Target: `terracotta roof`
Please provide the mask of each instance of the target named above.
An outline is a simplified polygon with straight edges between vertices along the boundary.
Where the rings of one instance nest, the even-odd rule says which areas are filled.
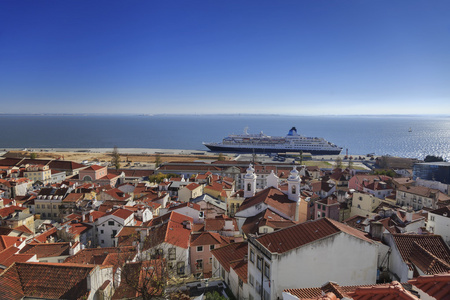
[[[191,190],[191,191],[196,189],[196,188],[200,187],[200,185],[196,183],[191,183],[185,186],[185,187],[190,190]]]
[[[291,226],[296,224],[296,223],[279,215],[268,208],[260,213],[252,217],[247,218],[242,226],[241,230],[247,235],[251,234],[255,234],[259,231],[259,227],[264,226],[268,226],[275,229],[279,229]]]
[[[369,287],[359,287],[353,292],[347,294],[354,300],[378,299],[389,300],[418,300],[420,299],[408,291],[397,281],[394,281],[388,285],[377,285]]]
[[[64,263],[89,264],[105,264],[105,260],[107,260],[108,256],[112,254],[120,253],[127,256],[131,254],[133,257],[136,253],[136,247],[110,247],[108,248],[86,248],[79,251],[74,255],[70,256],[65,259]],[[106,264],[108,264],[108,261],[106,261]]]
[[[98,179],[100,180],[110,180],[118,177],[118,175],[110,174],[108,174],[100,178]]]
[[[189,247],[191,229],[189,229],[187,223],[193,225],[193,218],[180,214],[176,212],[171,212],[163,216],[152,220],[145,225],[148,226],[152,226],[149,229],[149,233],[144,243],[144,249],[148,249],[158,245],[164,242],[173,245],[186,249]]]
[[[120,209],[120,208],[111,212],[110,214],[118,217],[125,220],[126,219],[132,215],[133,215],[133,211],[126,209]]]
[[[395,282],[384,284],[348,286],[340,286],[336,283],[332,282],[328,282],[321,287],[290,289],[286,289],[282,292],[286,292],[302,300],[317,299],[339,299],[344,298],[357,300],[384,299],[390,300],[399,299],[405,299],[418,300],[418,298],[404,298],[402,297],[411,295],[402,285],[394,281]],[[325,293],[332,298],[323,298]],[[352,294],[354,298],[350,298]]]
[[[230,220],[234,223],[233,224],[234,231],[238,231],[238,226],[236,220],[231,218],[224,215],[220,215],[215,218],[208,218],[204,220],[204,230],[207,231],[223,231],[225,226],[225,222],[226,220]]]
[[[191,237],[191,241],[190,246],[209,245],[216,245],[220,244],[221,245],[225,245],[229,243],[229,239],[228,237],[224,237],[217,233],[211,232],[203,232],[199,234],[192,234]]]
[[[427,274],[434,274],[438,272],[446,272],[450,271],[450,250],[440,235],[428,235],[406,234],[392,234],[392,236],[404,262],[410,266],[413,264]]]
[[[247,255],[248,251],[248,244],[245,240],[244,242],[232,243],[228,245],[212,250],[210,251],[216,258],[222,266],[228,273],[230,270],[231,262],[238,261],[242,260]]]
[[[242,204],[239,208],[238,212],[242,211],[250,207],[254,206],[258,204],[263,203],[289,216],[293,216],[295,210],[296,202],[289,200],[287,195],[278,189],[273,187],[269,187],[255,194],[255,196],[245,199]]]
[[[70,243],[68,242],[64,242],[60,243],[31,243],[27,244],[20,250],[19,254],[36,254],[38,259],[45,257],[67,256],[69,255]]]
[[[169,210],[170,211],[176,210],[187,206],[193,209],[200,211],[201,209],[200,205],[197,204],[192,202],[187,202],[174,206],[170,207]]]
[[[87,278],[95,266],[91,265],[85,265],[49,263],[15,263],[0,275],[0,295],[2,295],[2,299],[21,299],[25,297],[55,299],[81,299],[89,294]]]
[[[270,233],[264,235],[255,239],[271,252],[282,253],[286,252],[313,242],[317,240],[343,232],[354,236],[362,240],[372,243],[373,241],[367,237],[365,233],[353,228],[349,226],[327,218],[323,218],[313,221],[309,221]]]
[[[32,234],[34,233],[26,226],[24,225],[20,225],[22,226],[15,227],[14,230],[20,231],[25,233]]]
[[[420,276],[407,282],[415,286],[432,297],[438,300],[446,300],[450,299],[450,273],[442,274]]]
[[[88,167],[83,170],[94,170],[94,171],[106,168],[105,166],[93,165],[92,165]]]
[[[7,248],[14,245],[18,246],[26,239],[23,237],[18,237],[10,236],[0,235],[0,251],[2,251]]]
[[[84,193],[69,193],[63,200],[63,202],[76,202],[83,199],[84,197]]]
[[[450,218],[450,204],[449,206],[445,206],[441,208],[431,211],[429,212],[431,213],[443,216],[449,218]]]
[[[5,207],[0,209],[0,216],[1,218],[5,218],[12,214],[17,210],[18,211],[22,211],[27,209],[28,208],[17,206],[8,206],[10,207]]]
[[[48,230],[44,232],[39,235],[36,236],[33,240],[40,243],[46,243],[48,238],[51,236],[57,237],[57,231],[55,227],[53,227]]]

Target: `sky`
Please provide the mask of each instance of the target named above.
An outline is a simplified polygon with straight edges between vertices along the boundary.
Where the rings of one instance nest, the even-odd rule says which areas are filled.
[[[450,0],[371,0],[279,0],[275,1],[209,0],[180,0],[161,1],[151,0],[107,1],[69,0],[43,1],[29,0],[1,0],[0,6],[0,113],[88,113],[173,114],[279,114],[302,115],[415,114],[450,114]]]

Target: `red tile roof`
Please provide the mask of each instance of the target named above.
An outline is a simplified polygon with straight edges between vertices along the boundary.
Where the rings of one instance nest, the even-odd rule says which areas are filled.
[[[419,300],[419,298],[407,291],[398,281],[394,281],[388,285],[378,285],[367,287],[359,287],[353,292],[347,294],[354,300],[378,299],[389,300]]]
[[[407,282],[411,284],[422,290],[424,292],[438,300],[446,300],[450,299],[450,273],[442,274],[420,276]]]
[[[200,211],[201,209],[200,205],[196,204],[198,203],[189,202],[185,202],[175,206],[170,207],[169,210],[170,211],[176,210],[187,206],[196,210]]]
[[[428,235],[406,234],[392,234],[392,236],[404,262],[411,266],[413,264],[425,273],[430,275],[437,273],[450,271],[450,250],[440,235]]]
[[[109,255],[112,254],[120,253],[127,257],[130,254],[134,256],[136,253],[136,247],[110,247],[108,248],[86,248],[81,250],[74,255],[70,256],[65,259],[64,263],[89,264],[103,264]]]
[[[247,218],[241,228],[243,232],[247,235],[251,234],[255,234],[259,231],[259,227],[264,226],[268,226],[275,229],[279,229],[295,225],[296,223],[290,220],[283,217],[269,209],[267,209],[252,217]]]
[[[22,207],[18,206],[8,206],[10,207],[5,207],[0,209],[0,216],[1,218],[5,218],[12,214],[17,210],[18,211],[23,211],[27,209],[27,208]]]
[[[210,251],[219,262],[222,266],[228,272],[230,271],[231,263],[237,261],[244,259],[248,252],[248,244],[245,240],[244,242],[232,243],[228,245],[212,250]]]
[[[225,245],[229,243],[229,239],[228,237],[224,237],[217,233],[211,232],[203,232],[199,234],[195,234],[191,235],[191,241],[190,245],[191,247],[195,246],[204,245]]]
[[[57,237],[57,231],[55,227],[53,227],[48,230],[44,232],[39,235],[36,236],[33,240],[36,242],[42,243],[46,243],[48,238],[52,236],[55,237]]]
[[[70,242],[63,242],[61,243],[30,243],[26,245],[20,250],[19,254],[36,254],[38,259],[45,257],[69,256]]]
[[[245,199],[238,211],[239,212],[256,205],[262,203],[264,203],[269,206],[277,210],[286,215],[291,217],[295,214],[295,210],[296,202],[289,200],[287,195],[278,189],[273,187],[269,187],[255,194],[255,196]]]
[[[145,226],[150,226],[149,233],[144,245],[144,249],[148,249],[157,246],[164,242],[173,245],[186,249],[189,247],[191,230],[187,227],[192,226],[193,222],[193,218],[175,212],[171,212],[163,216],[153,219],[145,224]]]
[[[94,171],[106,168],[107,167],[96,165],[92,165],[88,167],[83,170],[94,170]]]
[[[2,251],[7,248],[11,246],[18,246],[26,239],[23,237],[18,237],[10,236],[0,235],[0,251]]]
[[[372,243],[373,241],[367,237],[365,233],[353,228],[349,226],[327,218],[323,218],[313,221],[309,221],[264,235],[256,239],[261,244],[270,251],[276,253],[283,253],[313,242],[317,240],[343,232],[354,236],[362,240]]]
[[[89,295],[87,278],[95,266],[91,265],[86,265],[47,263],[15,263],[0,275],[0,295],[2,295],[2,299],[11,299],[18,300],[24,297],[55,299],[81,299]]]
[[[191,183],[185,186],[185,187],[190,190],[192,191],[199,187],[200,187],[200,185],[196,183]]]

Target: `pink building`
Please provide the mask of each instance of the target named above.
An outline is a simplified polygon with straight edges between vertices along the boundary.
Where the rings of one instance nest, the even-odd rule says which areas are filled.
[[[79,171],[79,179],[83,180],[84,181],[94,181],[99,179],[107,175],[107,167],[104,167],[96,165],[92,165],[87,168],[84,169]]]
[[[339,221],[339,216],[340,204],[336,199],[335,197],[331,196],[326,198],[316,201],[314,205],[315,205],[315,209],[314,220],[316,220],[322,218],[329,218],[334,220]]]
[[[208,278],[213,277],[219,274],[212,274],[212,257],[211,250],[221,247],[230,243],[229,238],[221,236],[220,234],[211,232],[203,232],[203,233],[191,235],[190,252],[190,257],[191,273],[196,275],[200,278]]]

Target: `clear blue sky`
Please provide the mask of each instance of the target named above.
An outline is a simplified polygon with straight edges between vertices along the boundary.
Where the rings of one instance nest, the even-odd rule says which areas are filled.
[[[51,1],[1,0],[0,5],[0,100],[2,113],[198,113],[271,113],[308,115],[325,114],[450,114],[450,1],[382,0],[320,0],[244,1],[240,0],[168,1],[145,0],[113,1],[63,0]]]

